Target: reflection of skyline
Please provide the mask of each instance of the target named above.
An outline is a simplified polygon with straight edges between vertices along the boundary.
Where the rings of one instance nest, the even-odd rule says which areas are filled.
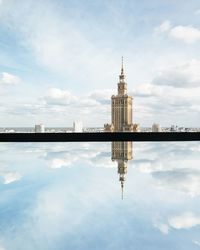
[[[195,249],[199,238],[200,216],[199,212],[200,186],[199,156],[200,148],[198,143],[140,143],[112,142],[112,151],[109,143],[76,143],[48,144],[1,144],[0,149],[1,153],[0,162],[5,171],[18,171],[23,177],[17,182],[13,182],[7,185],[1,184],[1,197],[0,201],[1,211],[1,234],[0,249],[20,249],[25,250],[27,245],[34,246],[30,249],[56,249],[111,249],[122,249],[136,246],[140,249],[148,249],[150,243],[153,249],[181,249],[181,244],[186,245],[185,249]],[[127,179],[124,183],[124,201],[120,200],[120,183],[116,171],[116,166],[121,164],[127,168],[122,168],[124,179],[128,173]],[[50,169],[56,158],[70,165],[63,165],[56,169]],[[134,156],[134,162],[130,161]]]
[[[133,157],[132,152],[132,143],[131,141],[127,142],[123,142],[119,141],[117,142],[112,142],[112,157],[111,155],[112,160],[117,162],[118,166],[119,182],[120,180],[121,186],[121,192],[122,198],[123,200],[124,187],[125,177],[127,173],[127,166],[128,160],[132,160]]]

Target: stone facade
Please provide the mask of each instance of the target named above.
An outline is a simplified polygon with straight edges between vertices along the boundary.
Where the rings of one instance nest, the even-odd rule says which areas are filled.
[[[113,95],[111,98],[111,124],[105,124],[104,127],[104,132],[137,132],[139,127],[138,123],[137,125],[132,123],[133,118],[132,116],[133,110],[132,108],[133,98],[127,94],[127,83],[125,82],[125,78],[123,66],[123,60],[122,63],[121,73],[119,76],[118,91],[117,95]]]

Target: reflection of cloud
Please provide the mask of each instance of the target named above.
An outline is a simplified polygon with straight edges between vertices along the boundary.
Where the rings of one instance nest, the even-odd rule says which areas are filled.
[[[51,169],[52,168],[59,168],[69,166],[71,166],[77,162],[85,163],[96,167],[112,167],[116,165],[112,163],[110,156],[110,154],[104,154],[94,150],[88,151],[90,150],[77,150],[77,152],[57,152],[48,153],[46,158]]]
[[[187,229],[200,225],[200,216],[195,214],[191,212],[186,212],[178,215],[172,216],[171,216],[168,218],[166,223],[161,222],[159,221],[155,221],[154,223],[154,227],[159,229],[163,234],[168,234],[170,228],[173,229],[179,230],[182,229]]]
[[[109,153],[101,153],[96,156],[97,157],[92,158],[89,160],[89,164],[95,167],[106,168],[114,168],[112,167],[116,168],[116,163],[111,161],[111,154]]]
[[[68,161],[64,159],[54,158],[56,159],[52,159],[52,161],[50,163],[50,168],[59,168],[73,164],[72,163],[72,162],[68,160]]]
[[[200,225],[200,216],[198,216],[190,212],[189,212],[176,216],[172,217],[168,219],[168,222],[171,227],[175,229],[185,229],[190,228],[195,226]]]
[[[167,188],[183,192],[191,196],[195,196],[200,195],[200,171],[191,170],[187,169],[183,169],[175,170],[175,169],[171,171],[160,172],[156,172],[151,175],[157,180],[157,184],[161,187]]]
[[[19,77],[12,74],[6,72],[2,72],[1,74],[0,72],[0,86],[1,84],[4,85],[13,85],[17,84],[21,82],[21,79]]]
[[[4,184],[8,184],[19,180],[21,179],[21,175],[19,173],[15,172],[7,172],[9,173],[5,173],[3,176],[4,180]]]
[[[47,164],[48,164],[50,168],[58,168],[70,166],[78,160],[78,158],[74,153],[74,155],[67,151],[62,151],[60,152],[51,152],[47,153],[47,154],[44,158],[46,161],[47,159]]]
[[[198,246],[200,247],[200,241],[196,240],[193,240],[193,243]]]
[[[5,184],[9,184],[13,182],[17,181],[21,179],[21,175],[18,172],[9,170],[9,169],[4,168],[6,167],[0,167],[0,176],[2,176],[4,180],[3,183]]]
[[[198,224],[198,214],[181,212],[186,208],[187,204],[192,199],[185,199],[184,195],[178,195],[174,192],[174,196],[168,199],[168,189],[161,190],[151,184],[157,183],[154,173],[166,173],[172,171],[186,169],[191,158],[196,158],[200,153],[189,149],[185,164],[182,156],[186,154],[188,148],[194,148],[196,144],[188,143],[184,146],[170,143],[134,143],[135,160],[131,161],[134,167],[130,169],[125,187],[125,198],[123,203],[120,199],[120,188],[118,184],[116,170],[93,168],[91,166],[98,166],[107,167],[110,161],[116,168],[116,162],[111,162],[110,143],[53,143],[35,144],[19,144],[10,147],[9,155],[12,150],[14,155],[19,156],[18,161],[22,161],[30,181],[27,188],[26,182],[18,185],[20,193],[13,189],[14,195],[7,198],[13,208],[20,212],[13,221],[12,216],[13,210],[5,211],[9,218],[5,223],[3,235],[6,240],[19,238],[17,243],[14,239],[12,243],[18,247],[9,247],[9,249],[19,248],[20,243],[24,241],[24,245],[35,242],[40,249],[50,248],[59,249],[67,245],[69,249],[88,249],[88,242],[93,239],[95,249],[97,236],[104,243],[109,232],[113,232],[106,242],[112,249],[123,248],[123,244],[116,236],[123,232],[129,232],[127,242],[132,242],[140,248],[144,246],[141,239],[145,237],[145,242],[156,242],[160,239],[164,242],[169,241],[174,243],[173,232],[186,233],[177,228],[191,228]],[[50,171],[44,168],[44,161],[52,162],[54,167],[60,167],[66,165],[66,160],[73,158],[72,168],[55,171]],[[164,220],[155,222],[154,227],[168,237],[160,237],[160,233],[149,225],[152,217],[160,218]],[[85,247],[77,246],[77,237],[80,242],[87,236]],[[28,169],[26,163],[27,158],[32,163]],[[191,167],[193,172],[196,168],[196,163]],[[142,170],[143,163],[147,165]],[[40,150],[46,157],[41,156]],[[22,153],[25,147],[27,152]],[[4,203],[5,209],[8,203]],[[17,203],[14,198],[16,194]],[[112,241],[116,242],[114,247]],[[37,168],[37,172],[32,173]],[[144,234],[140,235],[142,230]]]
[[[105,143],[104,147],[101,143],[95,143],[95,147],[93,146],[94,144],[80,143],[79,146],[81,147],[75,147],[75,145],[70,143],[67,148],[69,149],[67,150],[63,150],[66,149],[62,147],[59,149],[53,149],[49,150],[43,158],[47,161],[48,165],[52,168],[60,168],[66,166],[73,166],[71,165],[79,162],[88,164],[92,166],[96,166],[107,167],[107,166],[112,164],[110,157],[111,157],[109,153],[104,153],[104,150],[111,150],[106,147],[110,145]]]
[[[151,174],[156,185],[162,188],[174,190],[187,194],[191,196],[195,196],[200,195],[200,181],[199,158],[199,147],[194,143],[186,143],[188,144],[180,143],[171,143],[169,147],[166,147],[166,144],[158,143],[160,144],[151,144],[151,148],[146,148],[145,151],[147,159],[143,158],[144,156],[142,150],[138,153],[138,157],[133,163],[140,171],[147,174]],[[156,154],[152,153],[156,151]],[[141,153],[141,158],[139,157]]]
[[[159,229],[163,234],[168,234],[169,232],[169,226],[166,224],[159,222],[154,222],[154,227]]]

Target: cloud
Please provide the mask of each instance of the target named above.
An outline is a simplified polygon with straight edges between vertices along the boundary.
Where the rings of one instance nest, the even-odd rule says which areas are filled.
[[[169,20],[164,21],[160,26],[159,26],[155,28],[155,32],[157,33],[161,33],[169,31],[171,29],[171,25]]]
[[[200,40],[200,30],[191,26],[177,26],[173,28],[172,28],[169,34],[170,36],[171,37],[184,42],[190,44],[194,43]]]
[[[47,93],[44,98],[47,104],[52,105],[65,105],[74,104],[78,99],[77,97],[71,94],[71,92],[57,88],[51,88],[49,89],[48,89]]]
[[[75,95],[67,89],[55,88],[50,88],[36,99],[29,102],[25,101],[10,103],[5,107],[0,107],[2,113],[3,113],[10,117],[14,120],[18,117],[32,117],[32,122],[41,122],[45,124],[49,122],[49,126],[57,126],[55,123],[59,122],[59,126],[69,126],[74,120],[78,119],[82,120],[84,126],[93,126],[94,124],[97,126],[101,126],[110,119],[109,113],[110,109],[110,99],[107,98],[110,94],[104,97],[103,90],[96,90],[85,95]],[[52,115],[55,115],[55,119],[52,121]],[[67,119],[67,123],[63,118]],[[27,125],[31,127],[31,124]]]
[[[155,32],[158,34],[159,33],[166,33],[169,37],[174,39],[179,40],[187,44],[192,44],[198,41],[200,41],[200,30],[190,25],[186,26],[182,26],[182,25],[172,27],[169,21],[165,21],[159,26],[155,28]]]
[[[179,65],[168,67],[168,68],[164,70],[159,72],[157,76],[156,75],[152,81],[152,84],[159,85],[166,85],[176,87],[185,88],[200,87],[200,61],[196,60],[190,60],[192,61],[185,62]]]
[[[95,90],[89,93],[88,96],[89,98],[93,99],[102,104],[110,104],[111,101],[111,97],[116,90],[112,89],[103,89],[99,90]]]
[[[150,83],[144,83],[139,85],[134,89],[130,91],[129,92],[130,95],[134,97],[151,97],[158,96],[162,94],[162,89],[157,86],[154,85]]]
[[[21,79],[17,76],[6,72],[2,72],[1,74],[0,72],[0,85],[15,85],[20,83],[21,81]]]
[[[76,8],[74,10],[75,15],[70,13],[70,8],[63,16],[63,11],[58,4],[51,1],[45,1],[36,3],[33,1],[23,1],[19,4],[12,1],[5,4],[2,20],[3,24],[13,32],[18,34],[18,42],[25,47],[26,50],[30,51],[35,61],[40,67],[66,79],[70,79],[71,83],[83,87],[80,83],[84,82],[85,88],[90,88],[93,83],[105,86],[108,79],[112,79],[111,76],[114,75],[114,70],[119,61],[119,57],[118,53],[114,54],[112,49],[105,45],[104,41],[97,39],[99,28],[91,23],[93,29],[88,28],[88,22],[85,24],[83,20],[79,20],[79,14]],[[25,24],[20,17],[23,16],[26,21]],[[106,74],[102,74],[102,72],[107,72]],[[88,15],[85,11],[84,15]]]

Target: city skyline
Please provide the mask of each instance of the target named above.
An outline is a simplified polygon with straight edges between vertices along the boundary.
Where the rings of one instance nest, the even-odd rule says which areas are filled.
[[[199,23],[200,15],[199,2],[194,0],[187,3],[180,1],[173,2],[167,1],[162,2],[155,0],[150,2],[146,1],[108,1],[83,2],[45,0],[36,2],[31,0],[18,2],[11,0],[0,0],[0,7],[0,123],[0,127],[12,127],[33,126],[38,123],[42,123],[46,126],[70,126],[74,120],[82,120],[84,125],[88,127],[98,127],[107,122],[110,116],[110,97],[115,91],[120,65],[120,57],[124,55],[126,75],[129,87],[129,94],[134,97],[134,120],[142,126],[150,126],[154,123],[158,123],[162,126],[169,126],[173,124],[189,127],[198,127],[200,104],[199,98],[200,88],[200,58],[198,54],[200,35],[200,28]]]

